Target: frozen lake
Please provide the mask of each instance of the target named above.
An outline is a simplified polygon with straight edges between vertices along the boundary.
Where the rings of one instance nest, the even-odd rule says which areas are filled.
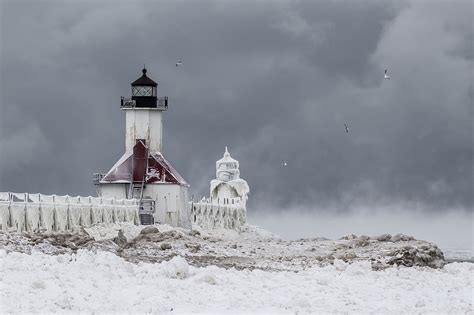
[[[445,249],[441,248],[444,254],[445,260],[451,262],[469,262],[474,263],[474,253],[473,249]]]

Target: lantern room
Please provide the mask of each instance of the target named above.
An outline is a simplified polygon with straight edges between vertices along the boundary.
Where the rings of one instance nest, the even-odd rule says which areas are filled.
[[[127,99],[122,97],[121,103],[121,107],[125,109],[128,108],[149,108],[161,110],[166,110],[168,106],[168,97],[157,97],[157,83],[153,80],[147,76],[147,69],[143,67],[142,72],[142,76],[133,82],[131,84],[131,98]]]

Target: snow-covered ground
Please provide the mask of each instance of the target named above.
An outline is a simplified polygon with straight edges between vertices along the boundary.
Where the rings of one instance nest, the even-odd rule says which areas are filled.
[[[473,311],[472,304],[473,295],[472,287],[474,264],[466,263],[451,263],[440,269],[424,267],[408,267],[390,268],[380,271],[373,271],[369,262],[359,262],[347,264],[339,260],[325,267],[313,267],[299,272],[225,269],[213,266],[198,268],[189,265],[184,258],[178,256],[169,261],[156,264],[145,263],[133,264],[109,252],[80,250],[76,254],[50,255],[38,252],[29,254],[0,250],[2,306],[2,312],[166,312],[172,313],[193,312],[244,312],[248,313],[265,312],[373,312],[381,314],[408,313],[468,313]]]
[[[1,312],[23,313],[28,312],[110,312],[157,313],[210,312],[214,313],[235,312],[245,313],[346,312],[393,314],[400,313],[472,313],[474,264],[468,262],[444,264],[442,254],[435,244],[416,240],[409,236],[385,234],[371,237],[350,235],[336,240],[317,238],[286,240],[255,226],[247,226],[239,232],[227,230],[189,230],[162,225],[144,227],[123,223],[99,225],[69,233],[60,232],[40,234],[0,233],[0,266]],[[452,252],[453,257],[470,257],[464,252]]]
[[[141,227],[125,223],[119,224],[100,224],[74,232],[32,233],[25,234],[0,232],[0,248],[4,247],[8,251],[29,252],[36,250],[49,254],[60,254],[76,252],[78,249],[101,250],[114,253],[130,262],[151,262],[158,263],[169,260],[175,256],[185,257],[193,266],[205,266],[214,265],[225,268],[248,269],[261,269],[267,271],[298,271],[314,266],[325,266],[339,259],[347,262],[370,261],[374,270],[387,268],[394,265],[440,267],[444,265],[443,254],[435,244],[429,242],[417,240],[410,236],[399,234],[394,235],[384,234],[376,236],[350,235],[334,240],[323,238],[312,238],[293,240],[285,240],[269,232],[255,226],[245,225],[239,232],[225,229],[210,230],[174,228],[168,225],[160,225]]]

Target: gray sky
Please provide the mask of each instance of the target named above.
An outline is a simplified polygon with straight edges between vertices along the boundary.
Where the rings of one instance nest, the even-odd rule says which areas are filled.
[[[164,122],[164,154],[191,185],[191,193],[202,196],[208,193],[208,183],[215,175],[215,161],[222,156],[225,144],[241,165],[241,175],[251,186],[250,207],[254,209],[283,209],[292,206],[343,211],[351,204],[412,203],[432,212],[457,208],[472,212],[473,140],[472,76],[473,48],[473,9],[471,1],[170,1],[0,1],[1,27],[0,191],[35,192],[77,195],[93,194],[92,173],[109,169],[124,152],[124,114],[119,110],[120,96],[130,96],[130,82],[139,77],[143,63],[147,66],[150,76],[158,82],[159,95],[170,97],[170,107]],[[391,80],[383,80],[384,68],[389,68]],[[290,164],[285,168],[280,167],[282,158]],[[177,60],[185,62],[181,68],[174,67]],[[344,123],[349,124],[350,134],[345,134]]]

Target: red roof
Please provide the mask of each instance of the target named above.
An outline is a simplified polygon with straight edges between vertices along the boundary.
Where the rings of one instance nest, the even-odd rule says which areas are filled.
[[[148,147],[139,139],[133,148],[133,152],[126,152],[104,177],[101,181],[101,183],[126,183],[137,182],[141,183],[144,179],[146,184],[175,184],[189,186],[184,179],[163,156],[160,152],[150,153]]]

